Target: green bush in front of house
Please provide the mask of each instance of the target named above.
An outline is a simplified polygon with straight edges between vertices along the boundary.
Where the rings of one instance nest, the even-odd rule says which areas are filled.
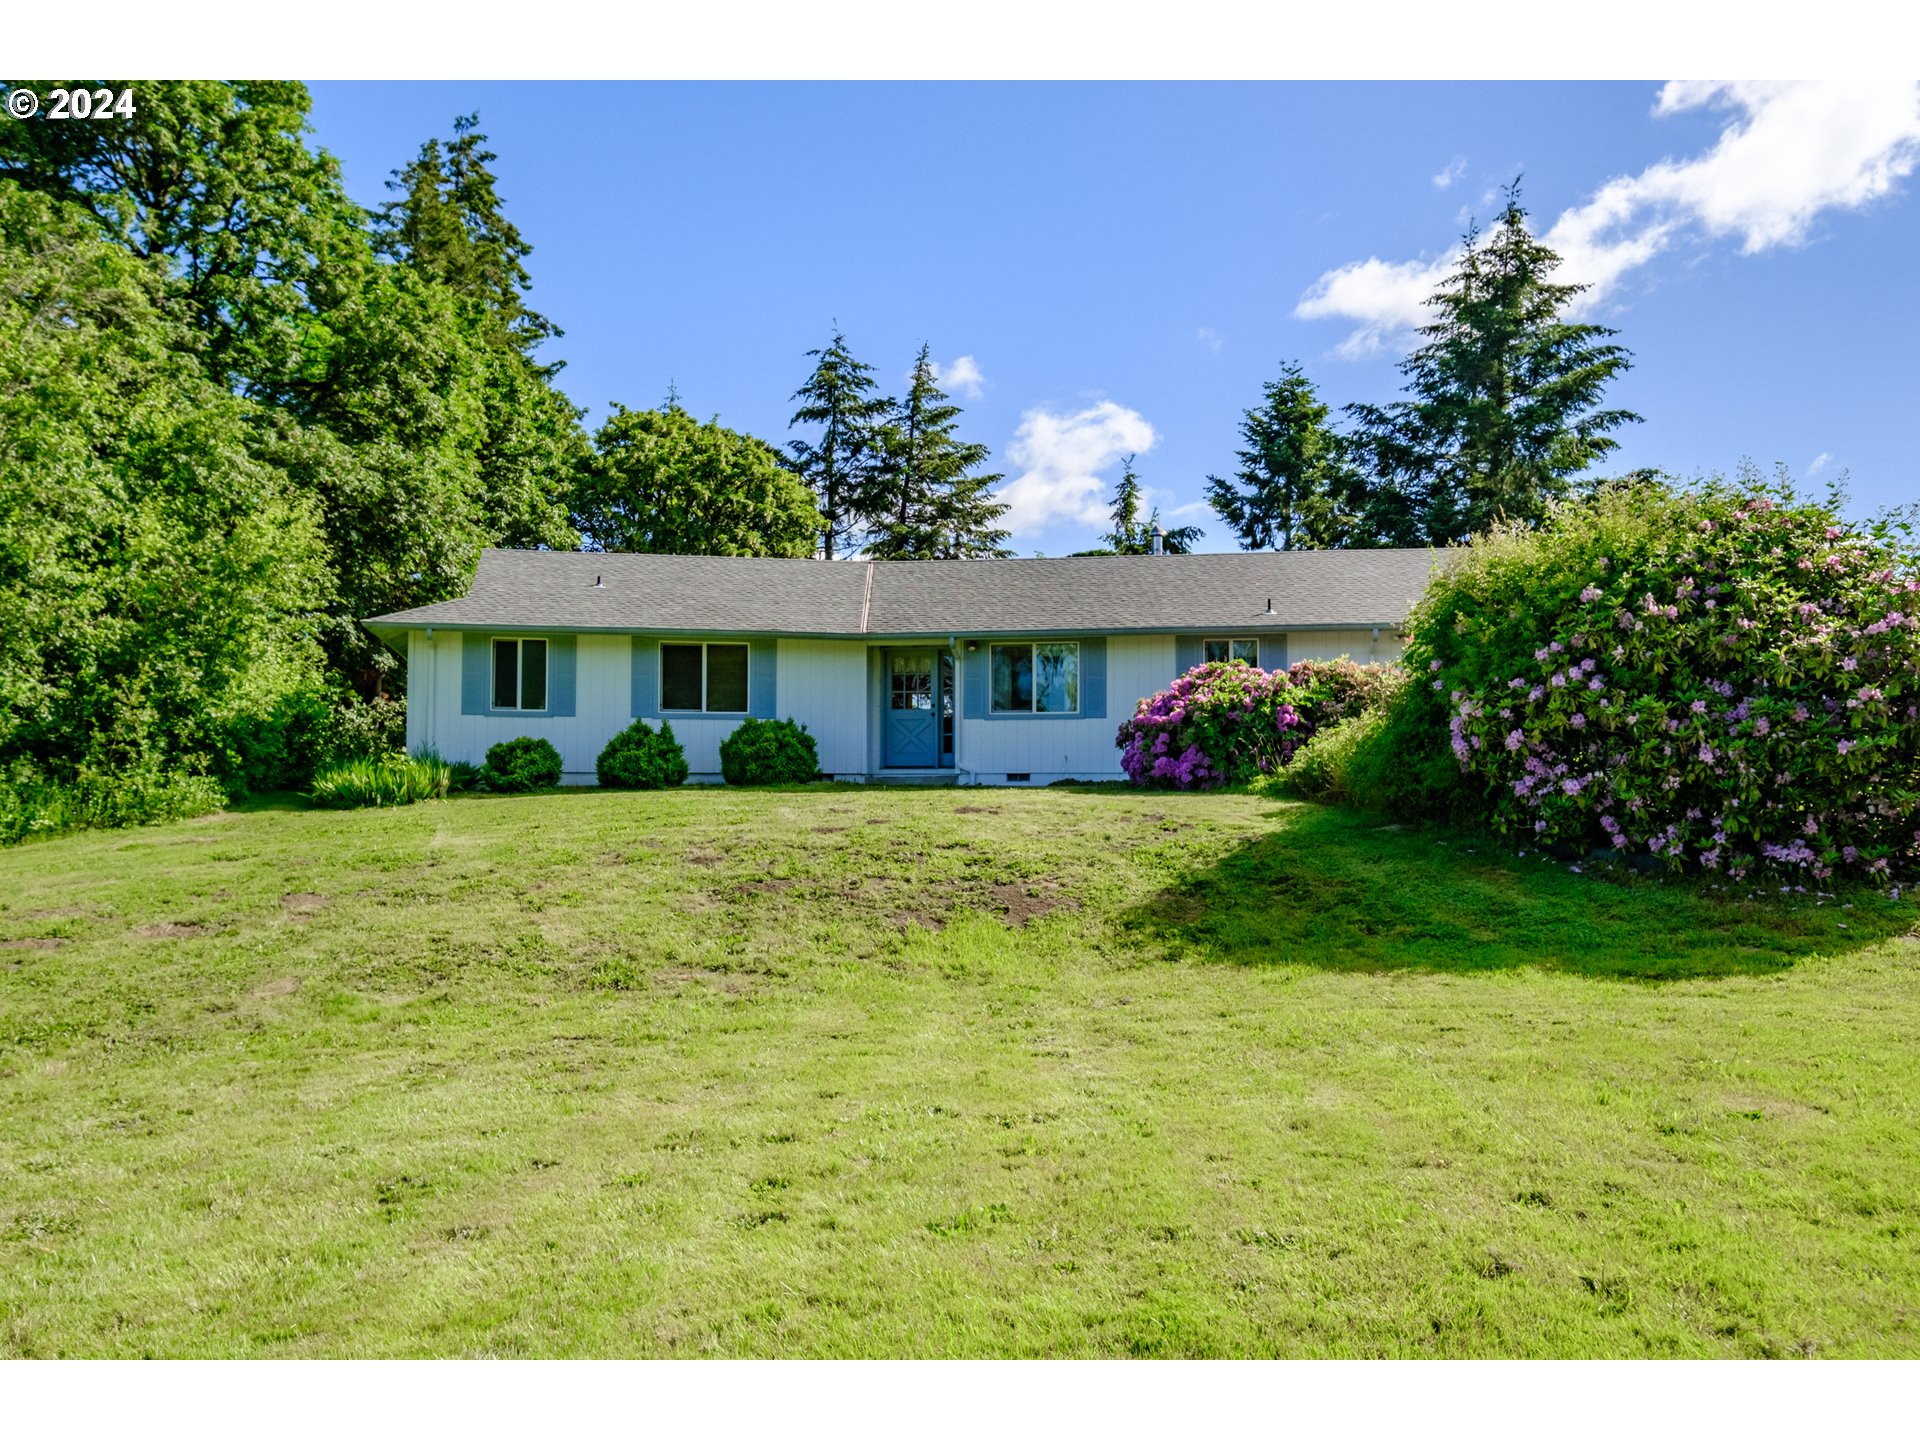
[[[451,767],[434,752],[426,750],[413,755],[397,752],[357,757],[328,765],[317,771],[306,794],[311,803],[322,808],[350,808],[408,804],[423,800],[444,798],[450,789]]]
[[[669,724],[663,721],[657,732],[643,720],[637,720],[610,739],[596,760],[596,775],[601,786],[612,788],[652,790],[679,786],[687,780],[689,770],[683,751]]]
[[[727,784],[739,786],[802,783],[813,780],[820,770],[816,742],[806,727],[791,720],[761,720],[749,718],[741,723],[720,746],[721,771]]]
[[[486,787],[499,793],[519,793],[558,786],[562,775],[562,758],[551,742],[543,738],[523,736],[495,744],[488,749],[483,770]]]

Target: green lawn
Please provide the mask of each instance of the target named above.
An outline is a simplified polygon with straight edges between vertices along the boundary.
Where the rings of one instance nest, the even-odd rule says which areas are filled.
[[[0,855],[0,1355],[1912,1355],[1920,1352],[1920,957],[1911,902],[1732,897],[1640,879],[1585,875],[1484,842],[1246,796],[823,788],[786,792],[581,793],[335,814],[268,808],[144,830],[71,836]]]

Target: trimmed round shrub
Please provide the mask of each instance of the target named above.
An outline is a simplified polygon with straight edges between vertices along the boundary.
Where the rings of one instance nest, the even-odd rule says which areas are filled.
[[[1920,849],[1920,558],[1893,521],[1848,522],[1836,493],[1815,504],[1748,468],[1734,484],[1718,479],[1681,491],[1652,480],[1611,488],[1591,502],[1560,507],[1541,531],[1505,530],[1476,543],[1436,577],[1413,615],[1405,663],[1416,679],[1402,697],[1392,723],[1409,746],[1400,763],[1422,765],[1436,752],[1452,760],[1460,807],[1512,835],[1744,876],[1762,866],[1818,880],[1848,874],[1882,878],[1912,867]]]
[[[488,749],[483,772],[487,788],[503,793],[519,793],[557,786],[562,777],[562,758],[551,742],[543,738],[522,736],[495,744]]]
[[[600,786],[612,788],[651,790],[679,786],[687,780],[689,769],[682,749],[669,724],[664,721],[656,732],[643,720],[637,720],[612,737],[596,759],[596,773]]]
[[[719,747],[722,774],[728,785],[757,785],[803,783],[813,780],[819,771],[816,741],[806,727],[791,720],[762,720],[750,718],[741,722]]]

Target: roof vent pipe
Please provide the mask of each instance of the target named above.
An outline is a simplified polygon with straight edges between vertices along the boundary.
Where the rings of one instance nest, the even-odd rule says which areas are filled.
[[[1155,526],[1151,534],[1150,545],[1152,554],[1160,555],[1165,553],[1165,532],[1161,527]]]
[[[597,575],[593,589],[603,588],[603,580],[602,576]]]
[[[1270,596],[1267,600],[1265,614],[1271,616],[1275,613],[1272,599]]]

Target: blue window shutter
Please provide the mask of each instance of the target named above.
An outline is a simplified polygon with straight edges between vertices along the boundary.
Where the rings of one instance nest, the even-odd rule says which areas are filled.
[[[765,720],[777,718],[777,641],[771,638],[757,638],[750,641],[749,696],[751,717]]]
[[[986,718],[988,706],[988,677],[989,647],[987,641],[980,641],[978,649],[963,652],[962,718],[977,720]]]
[[[487,635],[469,632],[462,635],[461,709],[462,715],[484,715],[489,713],[490,657],[490,641]]]
[[[546,713],[552,716],[572,717],[576,714],[577,635],[564,634],[548,637],[548,707]]]
[[[1103,719],[1107,712],[1107,642],[1105,637],[1091,637],[1080,641],[1080,715],[1084,718]]]
[[[658,693],[659,642],[651,637],[635,636],[632,641],[631,698],[631,713],[635,718],[658,716]]]
[[[1258,667],[1269,672],[1284,670],[1288,667],[1288,653],[1287,638],[1286,634],[1262,633],[1256,637],[1258,644]]]
[[[1176,677],[1203,663],[1204,651],[1204,637],[1194,636],[1176,636]]]

